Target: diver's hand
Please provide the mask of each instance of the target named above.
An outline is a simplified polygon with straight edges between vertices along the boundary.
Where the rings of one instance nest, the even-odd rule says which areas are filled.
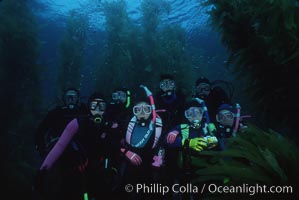
[[[176,138],[179,133],[179,132],[175,130],[170,132],[169,132],[167,136],[167,143],[171,144],[174,143]]]
[[[35,147],[37,151],[38,152],[40,157],[43,158],[45,158],[46,157],[48,152],[47,151],[45,145],[41,146],[43,145],[36,145]]]
[[[130,161],[133,165],[137,166],[141,165],[142,161],[141,157],[137,154],[131,151],[127,151],[125,154],[125,155]]]
[[[190,148],[198,152],[200,152],[206,148],[207,147],[207,143],[205,138],[204,138],[196,137],[198,138],[193,138],[189,140],[189,145],[188,143],[189,148]],[[188,140],[183,141],[186,142],[188,142]]]
[[[161,167],[163,164],[163,157],[159,155],[157,156],[156,154],[153,158],[154,162],[153,161],[152,166],[160,168],[158,167]]]
[[[207,144],[207,148],[210,149],[216,146],[217,146],[218,142],[218,139],[214,136],[207,136],[203,138],[206,140]]]
[[[215,125],[213,124],[215,123],[209,123],[208,126],[208,130],[210,134],[215,135],[215,134],[217,130]]]
[[[112,129],[117,128],[119,127],[117,126],[119,126],[117,122],[113,122],[115,123],[112,123],[111,128],[114,128]]]
[[[81,158],[77,160],[77,163],[75,167],[75,170],[81,173],[85,172],[86,169],[88,165],[89,160],[86,158],[82,159],[84,158]]]

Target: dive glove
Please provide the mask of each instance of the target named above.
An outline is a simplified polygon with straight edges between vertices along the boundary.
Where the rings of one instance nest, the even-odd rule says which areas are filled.
[[[206,140],[207,144],[207,148],[210,148],[208,149],[215,147],[218,143],[218,139],[214,136],[207,136],[203,138]]]
[[[205,139],[203,138],[198,137],[196,138],[195,138],[183,140],[183,145],[186,146],[186,145],[190,148],[198,152],[201,152],[205,148],[207,147],[207,143]]]
[[[159,167],[161,167],[162,166],[164,162],[165,151],[162,147],[160,150],[159,148],[158,155],[156,155],[153,157],[154,163],[153,161],[152,166]]]
[[[209,123],[208,125],[208,129],[209,133],[214,135],[216,132],[217,131],[215,125],[213,123]]]
[[[129,159],[132,164],[136,166],[141,165],[142,161],[141,157],[135,153],[131,151],[127,151],[125,154],[125,156]]]
[[[174,142],[176,138],[179,133],[179,132],[175,130],[170,132],[169,132],[167,136],[167,143],[171,144],[174,143]]]

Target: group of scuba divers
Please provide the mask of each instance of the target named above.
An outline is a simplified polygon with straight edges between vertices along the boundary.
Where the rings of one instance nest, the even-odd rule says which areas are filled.
[[[112,101],[108,103],[103,94],[96,92],[91,95],[86,103],[80,102],[80,95],[78,90],[74,88],[66,89],[64,96],[64,105],[51,110],[38,126],[34,134],[36,147],[41,157],[42,163],[35,175],[33,190],[36,198],[40,199],[71,200],[103,199],[103,197],[129,199],[180,199],[179,194],[169,194],[162,196],[156,193],[154,197],[149,187],[142,190],[136,190],[136,184],[143,184],[148,187],[154,184],[167,185],[190,183],[193,175],[192,156],[200,157],[201,152],[207,150],[222,151],[225,147],[226,139],[235,136],[237,132],[246,127],[240,115],[240,108],[239,104],[233,105],[226,90],[221,87],[213,85],[207,78],[201,77],[196,81],[193,94],[190,98],[177,89],[175,78],[169,74],[160,74],[160,90],[154,95],[146,85],[139,85],[144,96],[132,101],[131,91],[124,87],[116,88],[112,93]],[[132,187],[129,193],[128,189],[128,183]]]

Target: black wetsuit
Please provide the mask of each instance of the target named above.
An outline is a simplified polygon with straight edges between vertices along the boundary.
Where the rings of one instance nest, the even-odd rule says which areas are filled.
[[[194,96],[204,100],[206,105],[207,106],[209,115],[211,122],[215,122],[216,120],[216,116],[218,107],[222,104],[224,103],[231,104],[231,103],[226,93],[222,88],[217,86],[212,89],[208,96],[202,97],[204,96]]]
[[[176,126],[182,123],[184,119],[184,108],[186,99],[184,94],[179,92],[175,92],[169,96],[165,95],[161,92],[156,95],[155,100],[156,105],[157,109],[165,109],[165,112],[159,112],[158,115],[162,117],[163,123],[163,132],[162,137],[165,138],[166,134],[172,129]],[[170,148],[168,146],[164,146],[165,150],[165,163],[163,180],[165,184],[172,185],[176,181],[178,173],[178,164],[177,166],[179,152],[178,149]]]
[[[77,106],[73,109],[69,109],[65,106],[61,106],[57,107],[50,111],[48,113],[38,126],[34,134],[34,141],[41,158],[44,158],[53,146],[57,140],[60,136],[67,124],[73,119],[79,117],[87,116],[88,112],[88,111],[87,107],[83,104],[79,105],[81,106]]]

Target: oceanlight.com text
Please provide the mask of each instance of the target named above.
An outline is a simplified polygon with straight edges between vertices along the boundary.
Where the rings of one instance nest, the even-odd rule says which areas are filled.
[[[292,194],[293,192],[293,187],[291,186],[269,186],[256,184],[254,185],[244,184],[237,186],[225,186],[213,184],[208,184],[210,185],[205,185],[203,186],[207,186],[207,191],[210,193],[232,194],[247,194],[251,195],[262,194]]]

